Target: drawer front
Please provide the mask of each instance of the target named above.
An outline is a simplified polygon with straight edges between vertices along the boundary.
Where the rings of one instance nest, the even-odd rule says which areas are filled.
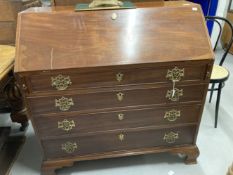
[[[106,113],[100,113],[77,115],[73,114],[68,116],[69,115],[60,115],[45,117],[39,117],[34,118],[35,125],[37,126],[40,137],[45,138],[51,136],[57,136],[75,134],[80,134],[91,133],[101,131],[113,130],[125,128],[133,128],[151,126],[156,126],[176,124],[194,123],[198,122],[201,106],[199,105],[194,105],[190,106],[179,106],[169,107],[140,109],[128,110],[117,111]]]
[[[92,70],[79,70],[73,72],[61,73],[54,73],[50,74],[46,73],[38,75],[32,75],[28,78],[29,90],[30,92],[55,91],[70,90],[79,88],[96,87],[107,87],[119,85],[139,84],[154,83],[164,83],[171,82],[171,77],[174,73],[179,80],[180,81],[186,81],[195,80],[200,81],[205,80],[206,64],[198,65],[194,64],[194,65],[188,67],[180,66],[159,67],[137,68],[128,68],[122,69],[110,68],[104,68]]]
[[[176,90],[172,98],[172,87],[160,87],[145,89],[139,89],[116,91],[111,90],[103,92],[85,94],[56,96],[42,97],[27,97],[30,111],[34,114],[40,114],[55,113],[77,111],[90,112],[90,111],[103,109],[110,108],[122,107],[133,106],[147,105],[160,104],[177,104],[180,102],[198,101],[199,102],[202,100],[205,92],[205,87],[208,85],[202,84],[203,85],[181,86],[176,86]]]
[[[64,158],[76,156],[83,156],[98,153],[103,153],[115,151],[128,150],[144,148],[150,148],[158,146],[172,146],[186,144],[193,144],[195,132],[195,126],[191,126],[187,127],[173,128],[159,130],[151,129],[152,130],[129,131],[116,132],[85,136],[79,137],[72,137],[64,139],[52,140],[46,140],[41,142],[44,148],[45,155],[47,159]]]

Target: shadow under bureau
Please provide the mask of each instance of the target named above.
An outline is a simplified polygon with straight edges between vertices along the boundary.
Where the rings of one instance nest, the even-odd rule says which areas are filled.
[[[213,62],[213,55],[202,12],[198,5],[185,2],[171,3],[167,2],[162,6],[151,5],[146,8],[146,3],[137,4],[137,9],[90,11],[74,12],[73,7],[39,8],[32,8],[19,14],[17,32],[17,50],[15,68],[15,74],[23,92],[31,120],[37,136],[40,140],[44,155],[42,166],[42,175],[55,175],[55,170],[64,166],[70,166],[76,161],[136,155],[160,152],[183,153],[187,155],[186,163],[195,163],[199,153],[196,143],[197,136]]]

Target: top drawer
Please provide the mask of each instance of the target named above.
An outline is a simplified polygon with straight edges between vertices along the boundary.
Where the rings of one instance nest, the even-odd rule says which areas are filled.
[[[182,64],[163,66],[152,66],[152,65],[145,67],[141,66],[114,67],[109,67],[95,68],[75,70],[58,71],[48,72],[44,72],[37,74],[30,74],[27,78],[28,93],[40,92],[72,90],[73,89],[85,88],[106,87],[139,84],[162,83],[167,83],[173,80],[177,82],[192,81],[201,81],[206,79],[207,64],[197,64],[188,65]]]

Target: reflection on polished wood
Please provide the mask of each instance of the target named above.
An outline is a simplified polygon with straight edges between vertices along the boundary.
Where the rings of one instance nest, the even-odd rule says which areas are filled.
[[[165,7],[144,10],[143,8],[124,10],[114,10],[83,12],[75,12],[71,9],[45,8],[42,12],[49,12],[40,16],[38,8],[34,9],[36,13],[30,13],[34,11],[31,9],[27,14],[26,12],[19,16],[19,20],[21,20],[20,31],[19,35],[23,35],[25,39],[20,41],[18,48],[18,54],[16,58],[16,62],[15,71],[36,71],[75,68],[79,68],[103,66],[154,63],[176,61],[179,57],[179,61],[192,60],[204,60],[212,57],[209,43],[206,39],[206,32],[202,14],[200,9],[194,12],[191,7],[185,7],[180,10],[174,10],[174,8],[168,8],[164,10]],[[111,16],[113,12],[118,14],[118,20],[112,21]],[[28,23],[32,18],[38,22]],[[32,57],[38,61],[34,62],[29,61]],[[169,21],[161,21],[161,19],[169,19]],[[39,23],[43,30],[38,29]],[[53,13],[53,18],[48,17]],[[183,21],[180,24],[176,21]],[[72,13],[73,17],[69,18]],[[53,39],[56,38],[58,42]]]

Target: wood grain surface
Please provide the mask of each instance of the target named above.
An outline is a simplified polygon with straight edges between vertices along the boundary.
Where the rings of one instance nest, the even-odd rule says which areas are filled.
[[[27,93],[31,94],[40,93],[56,92],[57,91],[56,87],[52,86],[52,79],[53,79],[60,75],[66,77],[68,76],[72,84],[68,86],[66,90],[75,90],[89,88],[99,88],[117,86],[125,86],[139,84],[154,84],[152,83],[160,84],[165,83],[163,84],[171,83],[171,80],[167,77],[167,73],[176,67],[184,71],[184,75],[178,83],[204,81],[208,80],[206,76],[208,66],[205,61],[196,61],[191,65],[184,62],[178,62],[164,65],[160,64],[153,64],[130,66],[124,66],[97,68],[93,68],[73,70],[52,71],[39,72],[33,73],[29,75],[25,75],[27,81],[24,83],[27,88]],[[120,81],[117,80],[117,75],[122,73],[122,77]]]
[[[164,7],[150,8],[141,8],[125,10],[114,10],[81,12],[75,12],[72,10],[63,10],[57,11],[51,8],[34,9],[38,12],[27,11],[19,14],[19,22],[17,38],[17,50],[16,57],[15,72],[51,70],[61,69],[106,66],[165,62],[209,59],[213,58],[213,56],[206,28],[203,22],[203,16],[199,7],[195,7],[195,12],[191,6],[168,7],[164,11]],[[115,21],[110,18],[114,12],[118,16]]]
[[[79,91],[75,94],[65,94],[65,93],[58,95],[52,95],[40,97],[28,97],[27,100],[30,106],[28,107],[32,115],[39,114],[58,113],[62,113],[61,109],[57,106],[55,101],[60,99],[63,97],[68,99],[72,99],[73,103],[70,107],[66,112],[71,112],[75,111],[84,112],[89,113],[87,112],[98,110],[103,110],[117,108],[126,108],[132,106],[142,106],[151,105],[158,104],[156,105],[178,104],[186,102],[202,102],[203,96],[205,94],[205,90],[206,84],[201,85],[183,86],[177,86],[178,89],[183,90],[183,95],[176,101],[172,101],[167,98],[166,99],[167,91],[173,89],[170,87],[158,87],[144,88],[136,89],[127,89],[119,88],[118,90],[108,89],[102,89],[101,88],[102,92],[95,92],[83,93]],[[123,99],[120,101],[117,96],[118,92],[123,94]]]
[[[57,159],[62,159],[67,157],[82,156],[89,156],[89,154],[100,153],[104,153],[122,150],[126,150],[143,148],[147,148],[159,146],[170,146],[186,144],[192,145],[195,132],[195,126],[185,126],[187,127],[165,128],[160,130],[154,129],[144,129],[132,131],[122,130],[122,131],[106,133],[97,135],[93,135],[82,137],[72,137],[64,139],[48,140],[42,142],[45,152],[45,156],[48,160],[56,158]],[[66,143],[68,142],[77,143],[77,149],[72,153],[66,153],[62,148],[62,144]],[[163,139],[165,134],[165,133],[174,132],[179,134],[179,138],[173,143],[168,143]],[[124,134],[124,140],[119,140],[119,134]]]
[[[129,110],[120,110],[109,112],[94,113],[84,114],[79,114],[75,113],[67,115],[67,114],[45,116],[37,115],[34,116],[34,120],[39,132],[39,134],[42,139],[57,138],[74,135],[81,135],[97,133],[102,131],[115,130],[124,128],[147,127],[152,126],[156,126],[161,128],[167,125],[175,125],[179,124],[183,125],[191,123],[198,123],[199,119],[201,107],[202,106],[193,104],[191,105],[186,105],[166,107],[150,107],[139,109],[138,108]],[[169,121],[168,118],[165,118],[165,114],[171,110],[175,110],[180,112],[180,116],[174,121]],[[66,120],[70,122],[73,121],[74,123],[73,127],[69,130],[65,130],[61,127],[58,126],[58,124]]]

